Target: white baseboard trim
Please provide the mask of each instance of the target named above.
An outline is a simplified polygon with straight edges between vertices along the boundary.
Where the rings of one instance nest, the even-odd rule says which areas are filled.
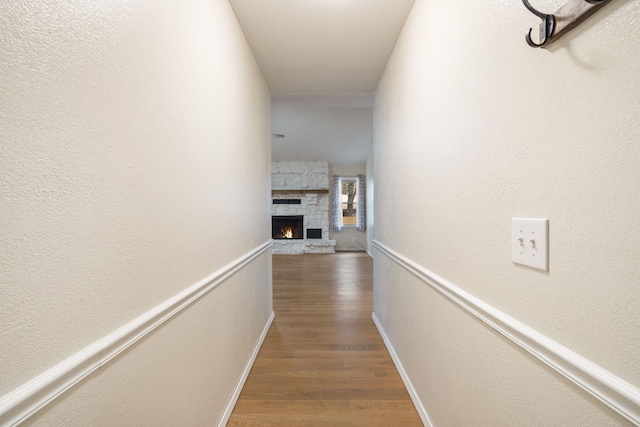
[[[386,347],[398,371],[420,417],[423,423],[427,427],[434,427],[423,404],[413,386],[395,350],[378,319],[375,313],[372,313],[372,318],[379,332],[382,337]]]
[[[74,385],[146,336],[154,330],[196,301],[269,249],[273,242],[269,240],[181,292],[92,344],[4,396],[0,400],[0,425],[17,425],[23,422]]]
[[[373,244],[375,248],[433,288],[537,358],[559,373],[567,378],[634,424],[640,426],[640,389],[578,354],[458,287],[374,239]]]
[[[231,398],[217,427],[225,427],[232,413],[236,403],[252,368],[256,358],[272,323],[275,316],[275,312],[272,312],[260,336],[252,354],[243,372]]]

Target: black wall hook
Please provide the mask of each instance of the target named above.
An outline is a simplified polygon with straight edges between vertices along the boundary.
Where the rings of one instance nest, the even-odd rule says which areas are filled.
[[[607,4],[611,0],[565,0],[565,2],[561,7],[551,14],[542,13],[531,6],[528,0],[521,0],[528,10],[542,20],[539,26],[539,43],[534,42],[531,35],[533,30],[531,28],[526,36],[526,43],[531,47],[546,49],[578,25],[583,22]]]
[[[552,36],[554,32],[555,26],[555,16],[552,14],[547,14],[540,12],[531,6],[528,0],[522,0],[526,8],[531,12],[537,16],[542,19],[541,40],[542,41],[538,44],[532,41],[531,34],[533,29],[531,27],[526,37],[526,41],[530,46],[535,48],[543,46]],[[604,0],[585,0],[589,2],[595,1],[599,2]]]

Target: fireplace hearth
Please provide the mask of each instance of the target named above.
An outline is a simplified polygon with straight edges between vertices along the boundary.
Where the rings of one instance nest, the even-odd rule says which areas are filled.
[[[272,216],[272,239],[303,239],[303,215],[296,215],[294,216]]]

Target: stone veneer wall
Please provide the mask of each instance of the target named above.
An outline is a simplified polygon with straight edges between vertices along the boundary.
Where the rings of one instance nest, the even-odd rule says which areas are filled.
[[[329,190],[329,166],[327,161],[274,161],[272,164],[272,190],[303,190],[308,189]]]
[[[331,253],[335,252],[335,240],[329,240],[329,190],[328,161],[273,161],[272,166],[272,190],[291,190],[286,193],[279,193],[273,194],[272,199],[301,199],[301,205],[272,205],[272,215],[304,215],[304,239],[283,240],[279,239],[274,240],[273,249],[273,254]],[[322,239],[306,239],[306,228],[322,228]],[[307,193],[303,190],[327,190],[327,193]]]

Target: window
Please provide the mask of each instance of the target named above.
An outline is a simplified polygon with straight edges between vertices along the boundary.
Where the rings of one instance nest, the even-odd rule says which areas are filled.
[[[334,176],[333,191],[333,214],[332,229],[335,231],[342,231],[344,227],[355,227],[359,230],[365,230],[365,178],[363,174],[356,177],[350,177]]]
[[[358,197],[357,192],[357,178],[348,178],[346,177],[341,179],[341,203],[342,225],[349,227],[355,227],[357,223]]]

